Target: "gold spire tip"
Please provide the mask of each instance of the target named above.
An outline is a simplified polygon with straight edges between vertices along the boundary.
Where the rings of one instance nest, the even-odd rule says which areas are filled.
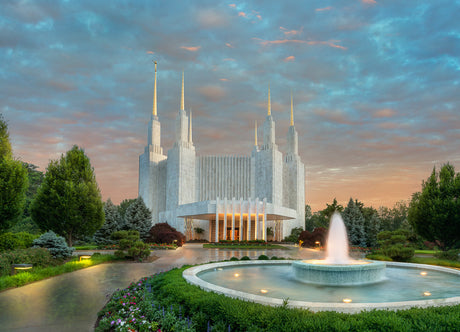
[[[268,84],[268,110],[267,115],[270,116],[271,116],[271,105],[270,90],[270,84]]]

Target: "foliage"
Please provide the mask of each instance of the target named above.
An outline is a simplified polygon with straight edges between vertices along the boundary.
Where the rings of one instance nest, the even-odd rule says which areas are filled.
[[[349,202],[347,206],[342,213],[342,217],[347,230],[349,241],[352,245],[361,247],[365,247],[366,245],[365,223],[365,219],[359,207],[358,202],[350,198]]]
[[[119,230],[122,225],[122,219],[120,215],[119,210],[112,202],[109,197],[103,208],[104,210],[105,219],[104,223],[101,228],[97,230],[93,237],[96,244],[100,245],[107,244],[115,244],[115,241],[111,237],[112,234]]]
[[[165,243],[169,244],[176,243],[179,247],[183,245],[186,239],[184,234],[178,231],[173,227],[166,223],[159,223],[150,228],[149,234],[150,234],[147,240],[148,243]]]
[[[413,194],[408,213],[408,218],[410,223],[414,228],[417,233],[432,242],[438,241],[443,250],[447,250],[460,247],[460,173],[456,173],[453,166],[448,163],[442,166],[440,172],[437,172],[435,167],[428,179],[422,183],[422,191],[417,193]]]
[[[460,323],[460,305],[422,309],[418,308],[397,311],[381,310],[368,311],[357,314],[348,314],[333,312],[324,312],[314,313],[308,310],[292,309],[287,306],[273,307],[235,299],[202,290],[198,286],[189,285],[182,277],[183,268],[145,278],[133,284],[127,289],[115,293],[99,314],[101,320],[97,331],[112,331],[119,318],[125,324],[123,331],[130,329],[142,330],[139,325],[132,326],[133,320],[130,315],[136,316],[135,323],[140,321],[144,324],[157,323],[161,331],[187,331],[174,325],[180,317],[186,320],[185,328],[192,328],[198,331],[342,331],[442,331],[456,330]],[[165,325],[165,320],[172,323]]]
[[[91,166],[89,158],[85,155],[84,150],[79,148],[76,145],[58,160],[50,161],[43,182],[39,189],[31,207],[32,218],[41,229],[53,231],[65,237],[69,245],[72,245],[74,240],[80,237],[93,235],[102,225],[104,221],[104,214],[100,191],[95,180],[94,170]]]
[[[130,205],[136,201],[136,199],[124,199],[119,205],[118,207],[119,213],[122,219],[123,221],[127,210]]]
[[[380,227],[381,231],[392,231],[403,228],[404,229],[409,229],[410,227],[407,219],[408,209],[408,204],[404,201],[400,201],[395,203],[395,204],[392,208],[384,207],[380,207],[378,212],[381,223]]]
[[[299,236],[299,241],[302,241],[302,247],[317,247],[316,242],[318,242],[323,246],[325,245],[327,236],[327,231],[325,228],[321,227],[316,227],[313,232],[311,232],[307,230],[302,232]]]
[[[452,250],[438,252],[434,255],[436,258],[454,261],[459,261],[460,259],[460,249],[450,249]]]
[[[266,230],[267,237],[275,235],[274,234],[273,227],[267,227]]]
[[[0,234],[0,251],[6,250],[23,249],[31,247],[34,239],[35,239],[39,236],[24,232],[16,233],[8,232],[6,233]]]
[[[244,256],[239,259],[242,261],[251,260],[248,256]]]
[[[381,248],[381,253],[386,256],[390,257],[392,260],[399,261],[409,261],[414,255],[414,249],[409,243],[408,238],[410,234],[407,230],[400,229],[392,232],[388,231],[383,231],[378,234],[378,242]]]
[[[134,260],[141,261],[150,256],[150,249],[149,245],[141,241],[139,236],[139,232],[134,230],[128,230],[130,231],[123,230],[125,231],[118,231],[113,234],[113,238],[118,240],[118,248],[120,249],[115,252],[115,256],[122,258],[129,258]]]
[[[330,219],[333,213],[337,211],[341,213],[344,209],[342,205],[338,204],[337,200],[338,199],[334,198],[332,204],[326,204],[326,209],[313,213],[308,219],[306,214],[306,220],[305,222],[306,226],[306,230],[311,231],[318,227],[322,227],[327,229],[329,226]]]
[[[202,234],[204,233],[204,229],[199,227],[195,227],[194,230],[196,234]]]
[[[0,233],[6,231],[14,225],[22,214],[25,202],[25,196],[28,184],[27,173],[21,162],[13,159],[11,147],[9,140],[8,126],[1,113],[0,116]]]
[[[258,260],[269,260],[269,257],[265,255],[260,255],[258,258]]]
[[[366,255],[366,258],[372,260],[387,261],[391,261],[393,260],[389,257],[382,254],[374,253],[372,254]]]
[[[303,231],[304,230],[300,227],[296,227],[291,230],[291,234],[289,236],[285,237],[284,242],[292,242],[297,243],[300,235]]]
[[[146,206],[141,196],[136,199],[128,206],[124,215],[124,223],[123,228],[127,230],[135,230],[139,231],[140,237],[142,240],[146,240],[149,236],[149,231],[152,226],[152,215],[150,210]]]
[[[0,253],[0,276],[6,276],[10,275],[11,271],[11,264],[33,264],[33,268],[40,267],[44,267],[48,266],[53,265],[54,262],[50,253],[48,250],[41,248],[29,248],[27,249],[21,249],[9,251],[5,251]]]
[[[33,248],[46,248],[51,254],[55,258],[59,258],[63,259],[67,258],[71,256],[74,248],[68,246],[64,238],[56,235],[53,231],[49,231],[45,233],[38,238],[33,241]]]
[[[52,259],[50,253],[45,249],[41,248],[39,249],[27,249],[27,251],[40,251],[41,257],[46,257],[49,261],[43,265],[36,263],[37,257],[33,262],[33,268],[28,272],[15,274],[17,275],[0,277],[0,291],[13,287],[19,287],[32,282],[41,280],[65,273],[71,272],[102,263],[118,260],[112,255],[105,255],[95,254],[88,260],[77,261],[79,260],[76,256],[73,260],[62,265],[56,265],[59,261]],[[0,256],[0,267],[1,265],[2,257],[3,253]]]

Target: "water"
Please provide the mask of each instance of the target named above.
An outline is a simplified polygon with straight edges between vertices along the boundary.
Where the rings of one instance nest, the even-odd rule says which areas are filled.
[[[327,242],[325,264],[349,264],[351,260],[348,254],[349,251],[348,246],[348,238],[346,228],[343,221],[342,217],[339,213],[335,212],[331,218]]]
[[[355,286],[325,286],[300,283],[295,280],[291,264],[282,265],[264,265],[232,267],[226,267],[219,270],[212,270],[199,273],[198,277],[208,282],[224,287],[257,295],[261,295],[274,298],[296,300],[310,302],[324,302],[341,303],[344,298],[350,298],[355,303],[377,303],[437,299],[460,296],[460,279],[458,275],[436,271],[413,268],[387,267],[385,273],[387,278],[379,284]],[[426,277],[421,275],[421,271],[427,271]],[[261,293],[262,289],[266,290],[266,293]]]

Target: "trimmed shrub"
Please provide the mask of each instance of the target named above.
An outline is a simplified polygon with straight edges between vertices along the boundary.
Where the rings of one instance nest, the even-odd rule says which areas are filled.
[[[415,251],[413,247],[409,244],[408,238],[410,234],[408,231],[401,229],[392,232],[388,231],[380,232],[377,236],[379,245],[381,246],[381,253],[386,256],[390,257],[392,260],[399,261],[409,261],[414,255]]]
[[[272,260],[278,260],[278,257],[277,256],[273,256],[269,259]]]
[[[0,234],[0,251],[7,250],[23,249],[31,247],[34,239],[36,239],[39,235],[35,235],[25,232],[13,233],[10,232],[6,233]]]
[[[33,264],[34,267],[45,267],[56,264],[54,262],[50,252],[44,248],[29,248],[27,249],[21,249],[17,250],[7,251],[0,253],[0,276],[5,276],[10,275],[11,271],[11,264]]]
[[[184,234],[181,233],[167,223],[158,223],[151,228],[149,232],[149,236],[146,242],[149,243],[162,243],[171,244],[175,243],[178,247],[182,246],[186,239]]]
[[[71,256],[74,249],[73,247],[68,247],[68,246],[64,238],[56,235],[53,231],[49,231],[45,233],[38,238],[33,241],[33,248],[44,248],[48,249],[52,256],[55,258],[65,259]]]
[[[265,255],[260,255],[258,258],[258,260],[269,260],[269,257]]]
[[[455,261],[459,261],[460,259],[460,249],[453,249],[451,250],[438,252],[434,255],[436,258],[450,260]]]
[[[140,240],[139,231],[129,230],[131,231],[118,231],[112,234],[112,238],[118,240],[118,245],[119,249],[114,253],[116,257],[125,258],[129,258],[135,260],[141,261],[146,258],[150,256],[150,250],[149,245]]]
[[[240,260],[236,257],[232,257],[231,256],[230,261],[237,261]]]
[[[244,256],[239,259],[242,261],[251,260],[248,256]]]

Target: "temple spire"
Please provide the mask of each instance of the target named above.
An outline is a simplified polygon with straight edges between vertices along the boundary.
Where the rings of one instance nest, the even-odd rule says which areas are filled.
[[[180,110],[185,110],[184,107],[184,70],[182,73],[182,81],[181,98],[181,103]]]
[[[293,109],[293,100],[292,89],[291,91],[291,111],[290,126],[294,126],[294,122]]]
[[[153,105],[153,116],[156,117],[157,115],[157,63],[158,62],[154,61],[155,66],[154,83],[154,88]]]
[[[258,144],[257,135],[258,137],[257,130],[257,119],[255,122],[255,144],[256,148]]]
[[[190,108],[189,117],[189,129],[188,142],[191,143],[192,143],[192,111]]]
[[[271,116],[271,105],[270,90],[270,83],[268,86],[268,110],[267,115],[270,116]]]

